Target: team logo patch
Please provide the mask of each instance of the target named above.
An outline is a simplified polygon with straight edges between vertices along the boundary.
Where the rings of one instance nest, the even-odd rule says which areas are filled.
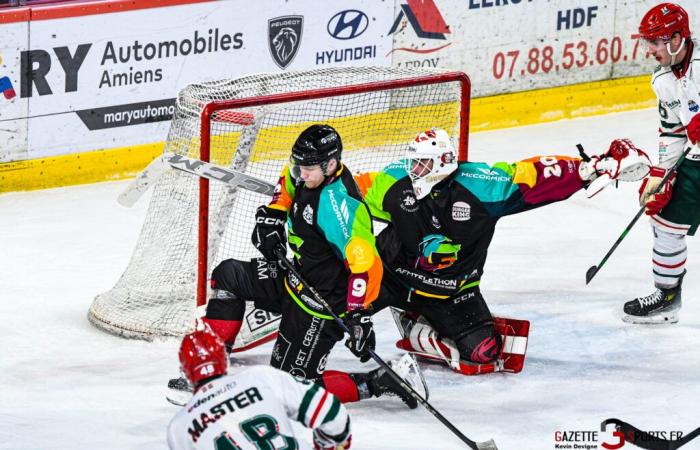
[[[303,16],[282,16],[268,20],[268,38],[269,48],[274,61],[281,69],[285,69],[294,59],[300,46],[303,28]]]
[[[692,100],[689,100],[688,103],[688,107],[691,112],[698,112],[698,111],[700,108],[697,103]]]
[[[277,362],[277,367],[282,366],[287,357],[288,352],[291,346],[290,341],[280,332],[273,348],[271,356],[273,360]]]
[[[303,303],[304,303],[308,306],[318,311],[324,311],[324,309],[322,305],[307,295],[305,294],[300,294],[300,297]]]
[[[471,208],[469,204],[465,202],[460,201],[453,203],[452,210],[452,219],[456,221],[466,221],[470,220],[471,216]]]
[[[310,225],[313,225],[313,214],[314,214],[313,210],[310,205],[307,204],[303,211],[302,216],[305,221]]]
[[[328,353],[327,352],[320,360],[317,369],[317,373],[321,374],[322,373],[325,371],[328,357]]]
[[[432,224],[434,228],[439,229],[441,228],[441,223],[440,225],[439,221],[436,216],[433,215],[431,219],[432,220]]]
[[[253,309],[245,315],[245,320],[251,333],[260,329],[280,320],[281,319],[281,315],[276,314],[259,309]]]
[[[412,189],[407,189],[402,192],[401,201],[400,205],[401,209],[407,212],[414,212],[418,211],[418,202]]]
[[[293,367],[289,372],[290,374],[298,380],[302,380],[307,379],[306,372],[302,369],[298,367]]]

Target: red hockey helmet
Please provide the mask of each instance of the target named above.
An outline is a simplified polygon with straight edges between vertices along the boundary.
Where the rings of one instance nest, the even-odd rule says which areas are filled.
[[[670,40],[677,31],[682,38],[686,39],[690,38],[689,18],[687,13],[680,5],[669,3],[662,3],[653,7],[644,15],[639,26],[639,32],[642,38],[651,41],[657,39]]]
[[[179,356],[182,371],[191,384],[195,386],[202,380],[215,376],[225,374],[227,370],[227,357],[224,343],[207,326],[202,330],[197,330],[185,336],[183,339],[180,347]]]

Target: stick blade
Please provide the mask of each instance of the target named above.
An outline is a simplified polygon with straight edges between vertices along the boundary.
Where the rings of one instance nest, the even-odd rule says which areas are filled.
[[[140,173],[136,176],[123,192],[118,196],[117,200],[120,205],[129,208],[133,206],[143,195],[166,171],[168,167],[164,159],[169,153],[158,156]]]
[[[480,442],[476,442],[476,446],[478,450],[498,450],[498,449],[493,439],[488,440],[490,441]]]
[[[589,268],[586,273],[586,284],[589,284],[590,282],[594,277],[597,273],[599,269],[598,266],[593,265]]]

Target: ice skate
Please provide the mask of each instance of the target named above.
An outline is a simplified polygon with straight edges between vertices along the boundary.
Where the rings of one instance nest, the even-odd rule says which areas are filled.
[[[178,406],[184,406],[193,395],[193,388],[186,378],[181,376],[182,377],[170,379],[168,382],[168,392],[166,395],[166,400],[171,403]]]
[[[637,298],[624,304],[624,315],[622,319],[624,322],[636,324],[668,324],[677,323],[679,320],[678,312],[681,307],[681,283],[672,288],[662,288],[658,287],[654,292],[644,297]]]
[[[398,396],[410,409],[415,409],[418,404],[416,399],[405,389],[390,376],[382,366],[366,374],[368,375],[367,384],[372,394],[378,397],[385,394]],[[420,370],[413,356],[409,354],[405,354],[400,359],[389,362],[390,367],[419,394],[427,400],[428,394],[427,386]]]

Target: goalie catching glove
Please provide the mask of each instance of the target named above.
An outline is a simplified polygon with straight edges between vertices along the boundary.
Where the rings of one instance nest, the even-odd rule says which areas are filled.
[[[367,362],[370,358],[369,349],[374,350],[376,343],[371,314],[373,314],[369,309],[360,308],[349,311],[345,319],[345,322],[350,332],[350,337],[346,340],[345,344],[350,350],[354,354],[359,357],[361,362]]]
[[[674,173],[661,185],[662,181],[668,170],[657,167],[652,167],[649,173],[649,177],[645,179],[639,189],[640,197],[640,206],[645,206],[645,214],[652,216],[660,213],[663,208],[670,202],[672,194],[672,190],[676,177],[676,173]],[[657,193],[653,194],[657,189]]]
[[[582,161],[579,167],[579,175],[583,182],[587,182],[586,194],[589,198],[595,195],[614,181],[636,181],[645,177],[649,172],[651,163],[645,152],[638,148],[628,139],[617,139],[612,141],[607,152],[601,155],[591,157],[589,161]]]
[[[272,208],[268,206],[261,206],[257,209],[255,217],[256,222],[251,239],[251,240],[256,249],[262,254],[264,258],[270,261],[277,261],[275,250],[280,249],[286,254],[286,235],[285,226],[287,215],[285,211]]]

